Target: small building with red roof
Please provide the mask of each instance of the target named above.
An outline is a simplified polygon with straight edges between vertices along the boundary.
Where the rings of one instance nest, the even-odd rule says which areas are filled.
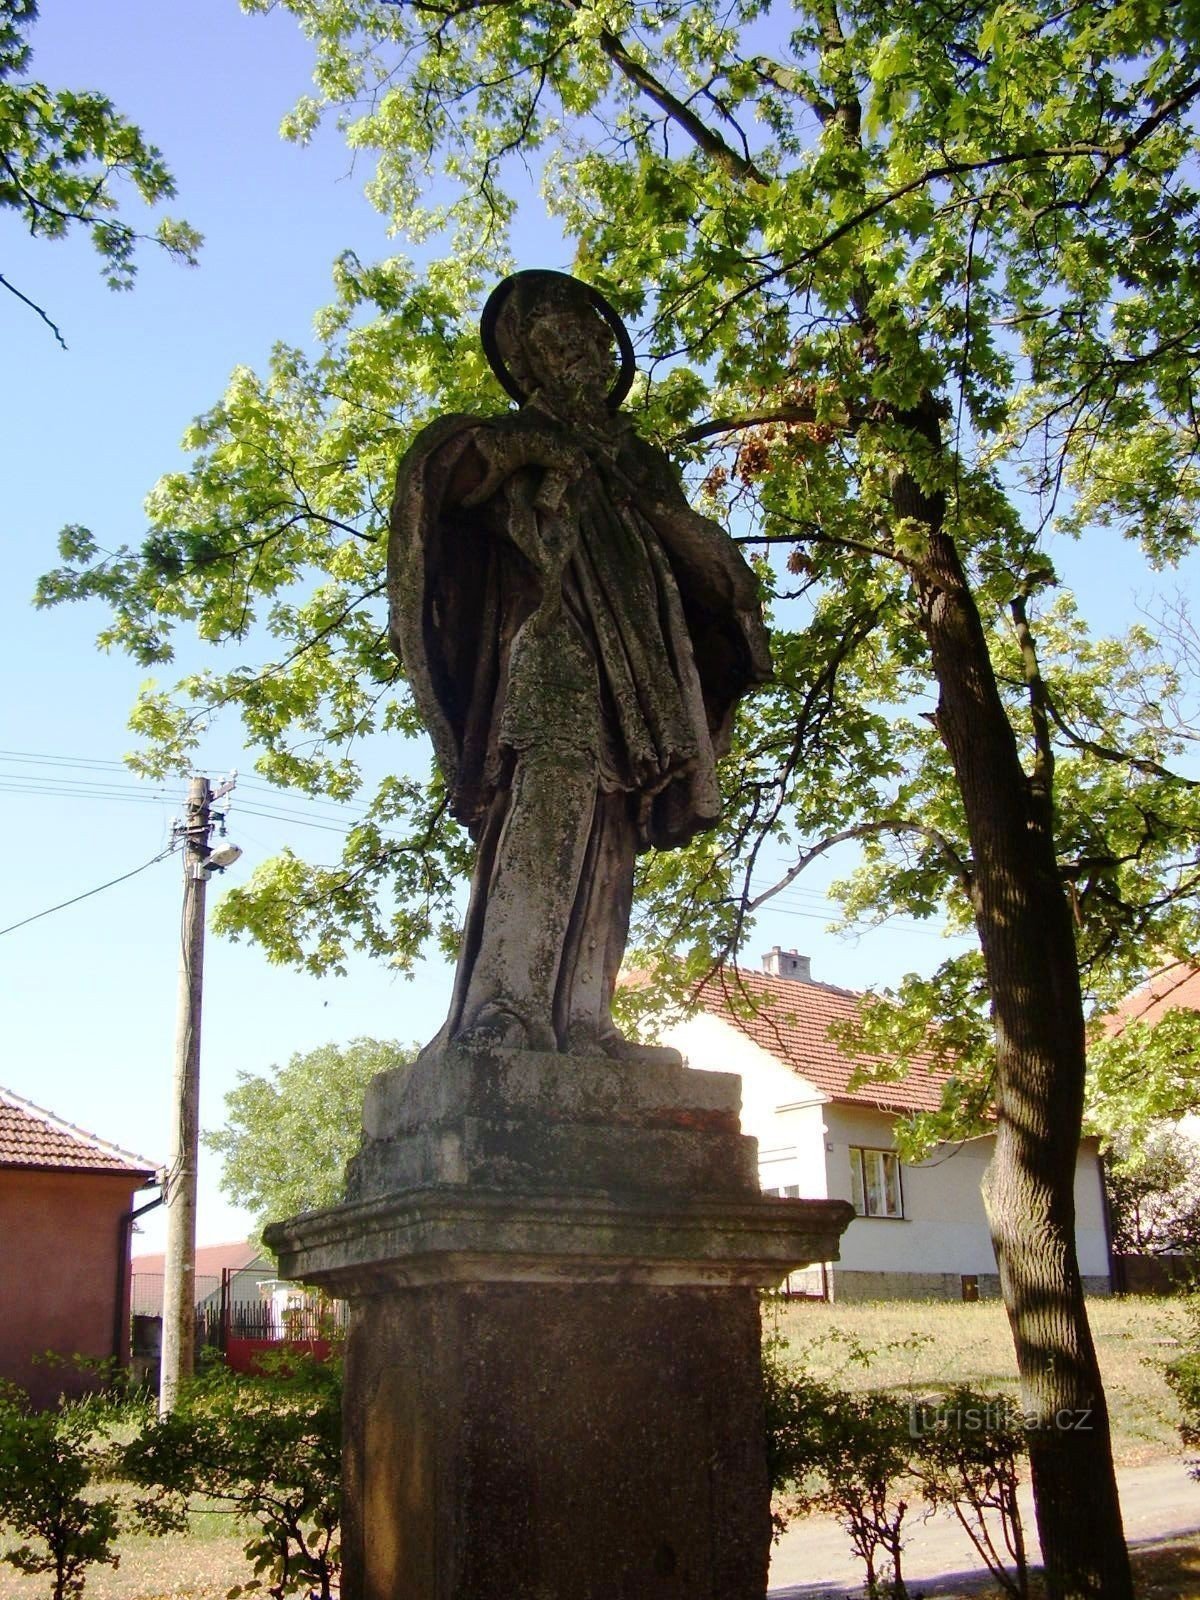
[[[236,1284],[239,1292],[254,1295],[258,1281],[277,1277],[277,1267],[264,1253],[261,1245],[250,1240],[196,1247],[194,1269],[194,1299],[197,1310],[220,1303],[223,1285]],[[132,1258],[132,1309],[134,1316],[162,1317],[165,1257],[163,1253],[141,1252]],[[241,1280],[254,1285],[254,1289],[246,1290]]]
[[[45,1358],[129,1361],[130,1238],[141,1191],[157,1182],[155,1165],[0,1087],[0,1282],[3,1286],[4,1315],[0,1319],[0,1377],[16,1383],[40,1406],[52,1404],[60,1393],[79,1394],[92,1385],[86,1372]]]
[[[758,1140],[761,1183],[767,1193],[810,1198],[841,1198],[852,1202],[857,1216],[842,1236],[840,1260],[793,1276],[792,1288],[837,1299],[909,1298],[974,1298],[1000,1292],[980,1185],[994,1146],[990,1135],[939,1149],[922,1164],[902,1163],[895,1148],[894,1126],[898,1117],[939,1107],[947,1074],[920,1060],[899,1080],[857,1083],[855,1066],[830,1035],[831,1026],[856,1018],[862,995],[813,979],[809,957],[776,948],[763,958],[763,971],[719,972],[703,986],[695,1015],[661,1034],[694,1068],[737,1072],[742,1079],[742,1128]],[[1077,1242],[1085,1285],[1091,1293],[1110,1291],[1111,1262],[1102,1176],[1096,1140],[1082,1142],[1076,1174]]]

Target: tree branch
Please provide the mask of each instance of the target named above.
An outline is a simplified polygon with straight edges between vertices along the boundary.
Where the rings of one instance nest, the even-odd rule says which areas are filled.
[[[826,423],[828,419],[818,417],[815,407],[810,405],[786,404],[767,411],[736,417],[715,418],[693,426],[676,435],[673,442],[684,443],[695,443],[722,433],[726,433],[777,422],[799,424]],[[843,426],[851,432],[871,419],[866,413],[851,412]]]
[[[938,850],[965,891],[970,894],[972,882],[970,868],[949,840],[937,830],[907,818],[883,817],[845,829],[827,837],[800,855],[795,864],[771,887],[752,899],[745,908],[748,915],[788,886],[807,869],[812,862],[839,844],[887,833],[899,835],[912,834],[923,838]]]
[[[1072,746],[1107,762],[1126,765],[1136,771],[1173,783],[1187,789],[1200,787],[1200,780],[1190,779],[1151,759],[1104,745],[1083,735],[1070,725],[1047,692],[1045,696],[1045,709],[1050,719]]]
[[[740,154],[628,52],[621,40],[607,29],[602,29],[598,37],[601,48],[622,74],[685,132],[702,151],[716,161],[730,176],[740,180],[764,184],[769,181],[752,160]]]
[[[0,273],[0,286],[7,290],[37,314],[50,329],[65,352],[68,348],[59,328],[42,308],[21,292]]]
[[[875,558],[891,561],[911,572],[918,572],[922,568],[920,563],[904,555],[894,548],[872,544],[844,536],[827,534],[806,523],[801,530],[792,535],[753,534],[735,537],[734,542],[738,544],[796,544],[811,543],[849,550]],[[774,513],[779,520],[788,520],[779,513]]]
[[[1025,682],[1028,692],[1035,747],[1034,769],[1030,779],[1031,787],[1044,812],[1048,812],[1051,801],[1055,757],[1049,724],[1047,691],[1040,670],[1035,641],[1028,620],[1026,595],[1022,593],[1013,598],[1010,605],[1022,658]]]
[[[833,112],[832,104],[815,92],[814,84],[799,71],[763,56],[756,56],[747,63],[758,76],[782,92],[803,99],[825,121]]]

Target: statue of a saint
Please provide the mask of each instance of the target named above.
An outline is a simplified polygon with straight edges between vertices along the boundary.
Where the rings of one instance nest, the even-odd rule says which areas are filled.
[[[390,633],[432,736],[454,816],[471,831],[477,854],[450,1016],[435,1044],[491,1045],[636,1058],[641,1052],[614,1027],[610,1004],[628,933],[635,856],[647,847],[679,847],[719,818],[716,758],[727,748],[736,702],[770,675],[768,647],[754,574],[725,531],[690,508],[665,453],[640,439],[619,408],[633,381],[633,350],[621,319],[596,290],[563,273],[519,272],[496,287],[483,314],[482,335],[488,361],[519,409],[501,417],[445,416],[420,433],[399,467],[389,546]]]

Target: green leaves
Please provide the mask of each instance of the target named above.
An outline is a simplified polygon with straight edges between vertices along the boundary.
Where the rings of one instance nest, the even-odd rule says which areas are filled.
[[[260,1590],[266,1578],[275,1597],[304,1591],[328,1600],[340,1567],[341,1445],[341,1371],[339,1360],[321,1362],[293,1349],[265,1361],[267,1370],[254,1376],[239,1376],[220,1366],[186,1387],[171,1414],[150,1419],[121,1453],[121,1471],[146,1492],[136,1503],[142,1526],[158,1534],[186,1527],[191,1496],[203,1495],[220,1502],[257,1528],[244,1547],[258,1577],[232,1593]]]
[[[54,90],[24,76],[31,50],[23,34],[37,19],[35,0],[21,0],[7,8],[0,32],[0,204],[14,211],[27,231],[38,238],[61,239],[75,226],[87,229],[110,288],[130,289],[136,274],[135,254],[138,243],[149,237],[175,259],[194,265],[202,236],[180,219],[162,218],[149,236],[140,233],[119,214],[121,185],[128,184],[149,207],[175,196],[175,184],[159,150],[100,93]],[[48,315],[4,279],[0,284],[39,313],[63,343]]]
[[[119,1558],[113,1546],[118,1530],[118,1505],[114,1496],[86,1493],[101,1459],[94,1419],[87,1407],[63,1403],[59,1408],[34,1412],[23,1394],[12,1385],[0,1384],[0,1528],[25,1542],[7,1549],[0,1558],[29,1575],[49,1574],[52,1600],[61,1600],[83,1593],[88,1566],[98,1563],[117,1567]]]
[[[1200,1110],[1200,1087],[1196,1083],[1195,1062],[1200,1043],[1200,1013],[1183,1008],[1165,1010],[1154,1025],[1135,1020],[1094,1040],[1088,1055],[1092,1069],[1088,1113],[1090,1126],[1131,1170],[1139,1166],[1147,1144],[1152,1144],[1163,1127]]]
[[[393,1043],[360,1038],[340,1047],[330,1044],[292,1058],[265,1077],[240,1072],[238,1085],[227,1094],[225,1126],[205,1136],[205,1143],[223,1157],[222,1186],[233,1201],[251,1208],[264,1223],[339,1203],[343,1196],[345,1167],[360,1143],[363,1096],[372,1077],[410,1061],[413,1052]]]

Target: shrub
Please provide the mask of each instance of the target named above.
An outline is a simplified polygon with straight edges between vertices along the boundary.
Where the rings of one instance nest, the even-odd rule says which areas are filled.
[[[141,1525],[155,1533],[184,1528],[193,1496],[202,1495],[258,1525],[245,1550],[257,1576],[234,1593],[266,1587],[274,1597],[310,1590],[329,1600],[339,1567],[341,1400],[340,1365],[288,1351],[266,1360],[261,1375],[238,1376],[218,1366],[188,1385],[171,1414],[153,1419],[121,1453],[123,1473],[149,1493],[136,1501]]]
[[[1028,1570],[1023,1528],[1017,1497],[1020,1459],[1028,1452],[1024,1416],[1010,1396],[984,1393],[960,1386],[932,1400],[912,1405],[911,1416],[915,1447],[910,1470],[928,1504],[951,1508],[983,1561],[1009,1595],[1021,1600],[1028,1594]],[[998,1548],[993,1528],[998,1521],[1002,1548]]]
[[[902,1569],[905,1519],[914,1503],[953,1510],[985,1563],[1011,1596],[1027,1595],[1027,1567],[1023,1531],[1016,1495],[1020,1459],[1027,1447],[1023,1417],[1011,1399],[960,1387],[918,1402],[886,1391],[853,1391],[810,1377],[799,1363],[784,1358],[780,1339],[764,1341],[764,1388],[768,1429],[767,1450],[777,1532],[785,1525],[787,1514],[821,1511],[839,1518],[865,1568],[868,1595],[907,1595]],[[855,1342],[848,1355],[854,1364],[869,1366],[871,1352]]]
[[[24,1542],[4,1554],[2,1559],[26,1574],[50,1573],[53,1600],[82,1593],[87,1567],[95,1562],[117,1567],[119,1558],[112,1546],[118,1531],[117,1501],[111,1496],[87,1498],[84,1493],[103,1458],[103,1447],[97,1440],[94,1416],[88,1406],[63,1403],[56,1409],[34,1412],[23,1392],[10,1384],[0,1384],[0,1525]]]
[[[1185,1328],[1180,1337],[1181,1353],[1164,1368],[1164,1374],[1179,1403],[1181,1415],[1178,1427],[1182,1442],[1188,1451],[1200,1451],[1200,1296],[1192,1296],[1187,1303]],[[1192,1477],[1200,1480],[1200,1459],[1193,1458],[1188,1464]]]
[[[773,1490],[786,1493],[788,1510],[799,1515],[820,1510],[838,1517],[865,1567],[867,1594],[873,1598],[889,1592],[901,1600],[907,1595],[902,1572],[903,1527],[910,1502],[905,1493],[911,1446],[908,1406],[891,1395],[872,1392],[852,1393],[807,1376],[798,1365],[786,1361],[773,1341],[767,1341],[764,1365],[768,1424],[768,1460]],[[782,1527],[783,1514],[776,1512],[776,1527]]]

